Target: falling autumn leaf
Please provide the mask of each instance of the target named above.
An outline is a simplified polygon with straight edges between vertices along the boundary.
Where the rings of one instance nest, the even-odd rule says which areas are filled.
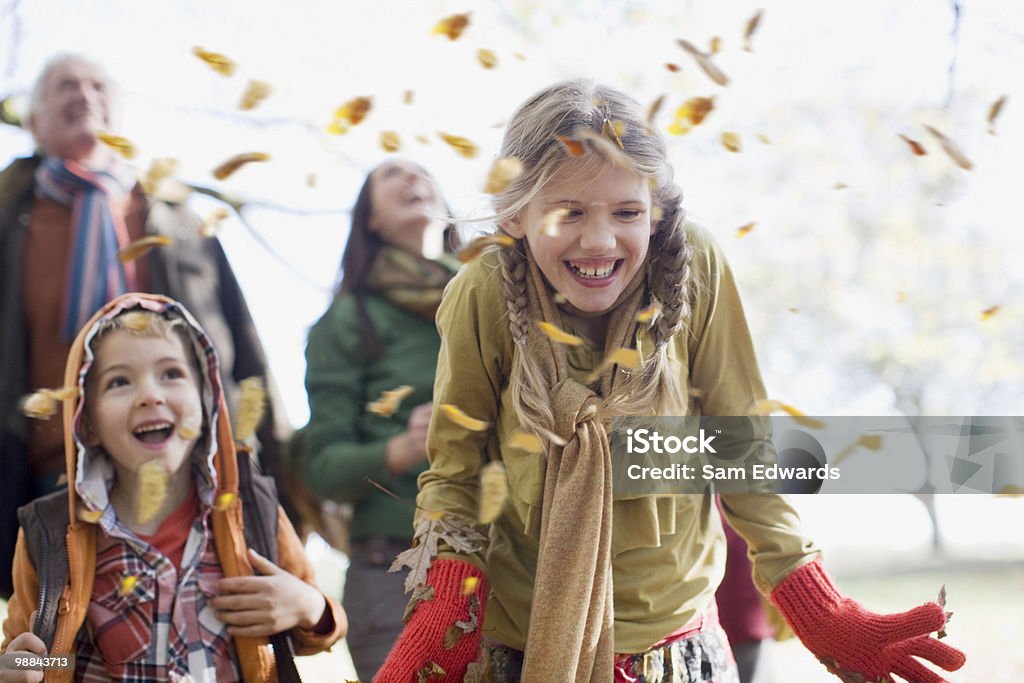
[[[991,135],[995,135],[995,123],[1003,108],[1008,98],[1008,95],[1001,95],[990,107],[987,118],[988,126],[988,133]]]
[[[443,413],[449,420],[466,429],[472,431],[485,431],[489,426],[488,422],[476,419],[468,415],[455,405],[451,404],[442,404],[441,407]]]
[[[799,314],[801,310],[797,307],[790,307],[786,309],[787,311],[793,314]]]
[[[253,436],[264,414],[266,403],[266,393],[263,378],[258,376],[254,376],[242,380],[239,384],[240,390],[234,434],[236,440],[245,441]]]
[[[477,59],[483,68],[488,69],[493,69],[497,64],[497,58],[493,51],[481,48],[476,52]]]
[[[226,219],[230,214],[226,208],[222,207],[214,207],[204,219],[202,224],[199,230],[199,234],[204,237],[213,237],[220,233],[222,221]]]
[[[546,237],[550,237],[554,238],[559,236],[561,231],[560,225],[562,220],[568,216],[569,210],[563,207],[559,207],[551,210],[545,213],[542,219],[540,234]]]
[[[155,247],[164,246],[171,244],[173,240],[171,237],[162,235],[151,235],[133,241],[118,251],[118,255],[119,259],[123,264],[137,259]]]
[[[647,116],[646,119],[649,124],[653,124],[656,118],[656,117],[664,103],[666,96],[665,94],[661,94],[654,100],[648,108]]]
[[[401,145],[399,135],[393,131],[382,131],[380,135],[380,144],[383,149],[388,152],[396,152],[399,150]]]
[[[136,150],[134,144],[124,137],[104,132],[99,132],[96,137],[106,145],[110,147],[123,157],[130,160],[136,156]]]
[[[600,377],[607,368],[617,364],[625,368],[634,369],[640,366],[641,362],[641,357],[639,351],[635,349],[618,348],[603,358],[601,362],[586,378],[587,383],[593,382]]]
[[[125,597],[131,594],[134,590],[138,582],[138,576],[126,575],[120,579],[118,586],[118,597]]]
[[[200,47],[193,47],[192,53],[208,65],[214,70],[222,75],[230,77],[234,73],[236,66],[234,61],[222,54],[214,52],[208,51]]]
[[[305,182],[306,186],[311,189],[316,187],[317,183],[317,175],[314,173],[309,173],[306,177]]]
[[[348,132],[351,126],[357,125],[365,119],[372,107],[372,97],[359,96],[352,99],[339,106],[335,111],[333,120],[326,131],[331,134],[340,135]]]
[[[507,443],[509,447],[525,451],[531,453],[540,453],[543,449],[543,443],[539,436],[526,433],[516,429],[508,438]]]
[[[433,30],[433,34],[440,34],[445,35],[452,41],[458,39],[469,23],[470,13],[456,14],[444,18],[436,24]]]
[[[220,512],[223,512],[229,509],[238,498],[238,494],[234,492],[223,492],[217,496],[214,506],[214,509]]]
[[[169,476],[164,464],[158,460],[150,460],[140,465],[137,471],[138,487],[136,521],[141,524],[146,524],[154,519],[160,511],[168,492]]]
[[[438,132],[438,135],[461,156],[468,158],[474,158],[478,152],[478,148],[476,144],[469,140],[463,137],[447,134],[443,132]]]
[[[662,308],[661,304],[657,302],[653,302],[639,311],[636,317],[636,321],[643,323],[654,320],[661,312]]]
[[[136,332],[142,332],[147,330],[152,323],[153,317],[151,313],[144,311],[131,311],[121,315],[119,318],[120,324],[127,329]]]
[[[199,436],[199,432],[191,426],[183,424],[177,428],[177,433],[180,438],[186,440],[191,440],[196,438]]]
[[[926,155],[928,153],[920,143],[902,134],[898,134],[901,139],[906,143],[914,154],[920,156]]]
[[[579,346],[584,344],[583,339],[575,335],[565,332],[555,325],[544,321],[538,321],[536,325],[549,339],[556,343],[564,344],[570,346]]]
[[[491,247],[497,247],[506,248],[514,245],[515,241],[512,237],[502,234],[492,234],[478,237],[474,240],[457,254],[457,258],[463,263],[467,263],[482,255],[487,250]]]
[[[415,139],[422,144],[427,145],[431,143],[429,139],[426,135],[420,134],[415,135]]]
[[[76,511],[76,516],[78,519],[87,523],[97,524],[102,517],[103,512],[101,511],[90,510],[80,506]]]
[[[47,420],[57,414],[59,405],[57,401],[41,392],[35,392],[24,397],[21,401],[21,412],[26,416],[33,419]]]
[[[833,184],[832,189],[837,190],[842,190],[847,188],[849,186],[845,183],[840,181],[838,181]]]
[[[713,36],[710,41],[709,48],[709,54],[714,55],[721,51],[721,38],[718,36]]]
[[[583,127],[579,129],[576,133],[578,137],[591,143],[593,147],[605,160],[618,167],[628,169],[632,168],[630,159],[624,152],[622,148],[603,134],[599,134],[588,128]],[[614,129],[609,125],[609,129],[614,135]]]
[[[402,385],[395,389],[383,391],[380,398],[367,404],[367,411],[386,418],[395,414],[403,400],[414,392],[414,388],[409,385]]]
[[[688,133],[693,126],[699,125],[714,108],[714,98],[694,97],[683,103],[675,113],[675,121],[668,127],[668,132],[675,135],[682,135]]]
[[[704,53],[691,43],[684,39],[677,39],[676,43],[692,56],[707,76],[720,86],[727,86],[729,82],[728,77],[714,64],[709,55]]]
[[[468,596],[474,592],[479,584],[480,580],[479,577],[471,576],[463,579],[462,592],[462,596]]]
[[[750,222],[736,229],[735,234],[736,238],[741,238],[750,233],[756,226],[756,222]]]
[[[523,53],[519,52],[513,52],[513,56],[517,59],[521,61],[527,61],[527,58]]]
[[[273,88],[269,83],[257,80],[250,80],[247,85],[241,97],[239,104],[239,109],[246,111],[255,109],[261,102],[272,94]]]
[[[988,308],[981,312],[980,318],[982,321],[986,321],[990,319],[997,314],[1000,309],[1000,306],[992,306]]]
[[[268,154],[260,152],[250,152],[234,155],[216,167],[212,172],[215,178],[219,180],[223,180],[227,178],[244,165],[253,162],[265,162],[271,160]]]
[[[665,67],[668,71],[672,73],[676,73],[680,71],[681,67],[679,65],[672,63],[665,63]]]
[[[414,101],[414,91],[408,89],[403,92],[403,103],[407,105],[412,105]]]
[[[762,133],[757,133],[757,138],[762,144],[771,145],[771,140],[766,134]]]
[[[737,153],[743,150],[740,136],[734,132],[722,132],[721,141],[724,147],[731,152]]]
[[[897,293],[897,303],[901,304],[905,302],[907,297],[906,292],[900,289]]]
[[[954,162],[964,170],[970,170],[973,165],[967,158],[953,141],[941,132],[933,127],[923,123],[924,128],[938,140],[943,149]]]
[[[480,476],[480,495],[478,521],[482,524],[491,524],[500,514],[509,494],[509,486],[504,464],[499,461],[493,461],[483,467]]]
[[[558,135],[557,138],[567,153],[573,157],[580,157],[585,154],[585,150],[583,146],[580,142],[563,135]]]
[[[522,174],[523,170],[523,164],[519,159],[509,156],[504,156],[496,159],[489,172],[484,188],[484,192],[488,194],[498,194],[505,190],[508,186]]]
[[[751,39],[756,31],[762,18],[763,13],[763,9],[758,9],[755,13],[746,23],[744,31],[744,50],[748,52],[752,52]]]
[[[154,158],[140,183],[147,194],[153,194],[157,189],[161,182],[175,174],[179,168],[179,163],[176,159],[168,157]]]

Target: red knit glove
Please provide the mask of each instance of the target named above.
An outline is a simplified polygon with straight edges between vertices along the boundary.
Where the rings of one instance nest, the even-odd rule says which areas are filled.
[[[474,565],[459,560],[435,559],[427,573],[427,584],[435,589],[433,598],[418,603],[401,635],[374,679],[374,683],[413,683],[421,670],[436,665],[445,671],[444,677],[428,677],[432,683],[460,683],[463,679],[468,665],[477,659],[488,585],[485,577]],[[475,629],[461,634],[450,649],[445,646],[446,634],[457,622],[467,625],[475,622]],[[466,595],[466,579],[477,578],[473,591]],[[474,595],[479,602],[474,617],[471,613]]]
[[[856,602],[840,595],[818,559],[794,571],[779,584],[770,596],[772,602],[781,612],[805,646],[834,674],[844,681],[862,683],[890,682],[892,673],[914,683],[946,683],[944,679],[921,664],[914,657],[923,658],[948,671],[959,669],[967,659],[962,652],[927,635],[943,628],[947,620],[946,612],[938,603],[930,602],[900,614],[882,615],[869,612]]]

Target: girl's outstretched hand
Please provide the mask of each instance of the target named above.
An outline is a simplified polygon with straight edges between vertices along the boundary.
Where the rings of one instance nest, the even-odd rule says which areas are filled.
[[[326,599],[320,591],[250,549],[249,559],[258,576],[222,578],[218,584],[219,595],[212,600],[212,604],[221,620],[229,626],[228,631],[234,636],[253,637],[268,636],[297,627],[313,631],[329,608]]]
[[[914,658],[925,659],[948,671],[959,669],[967,659],[962,652],[930,636],[932,632],[941,631],[948,621],[944,607],[933,601],[900,614],[882,615],[865,610],[859,603],[841,596],[818,559],[795,570],[776,587],[770,597],[804,644],[829,670],[843,680],[870,683],[890,680],[893,674],[913,683],[946,683],[944,679]]]

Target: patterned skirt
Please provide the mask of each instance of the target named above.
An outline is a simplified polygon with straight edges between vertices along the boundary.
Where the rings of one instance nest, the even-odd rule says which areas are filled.
[[[717,618],[717,611],[713,604],[699,621],[699,628],[671,641],[641,653],[615,655],[615,683],[739,683],[738,673],[726,635]],[[520,683],[524,653],[486,639],[482,647],[483,660],[487,662],[485,680],[494,683]]]

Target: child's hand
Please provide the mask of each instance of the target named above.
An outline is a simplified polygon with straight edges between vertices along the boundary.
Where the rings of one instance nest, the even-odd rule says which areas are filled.
[[[279,567],[250,549],[249,557],[253,567],[261,576],[223,578],[217,583],[220,594],[211,601],[221,620],[229,626],[228,631],[233,636],[254,637],[267,636],[297,627],[309,630],[317,626],[327,608],[326,600],[320,591]]]
[[[48,652],[44,642],[34,634],[30,632],[25,632],[14,638],[9,644],[3,654],[14,655],[22,654],[27,655],[47,656]],[[0,670],[0,683],[38,683],[43,681],[43,672],[39,670]]]

